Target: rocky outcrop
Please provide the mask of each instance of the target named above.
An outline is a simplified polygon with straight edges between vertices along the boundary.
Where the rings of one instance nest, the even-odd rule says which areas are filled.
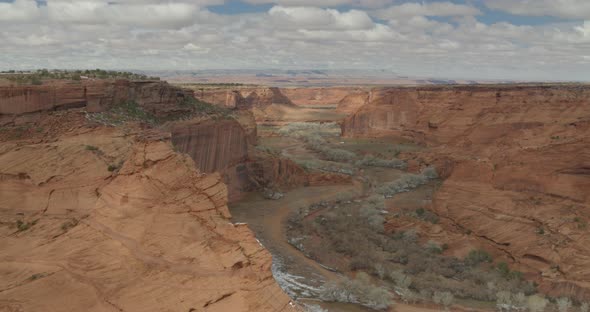
[[[88,126],[82,114],[67,112],[45,115],[43,122],[49,124],[51,119],[58,118],[58,127],[65,130],[48,132],[40,139],[0,142],[0,283],[0,310],[13,311],[275,311],[292,310],[289,299],[274,281],[270,272],[271,256],[258,242],[246,225],[232,225],[226,204],[227,190],[218,173],[205,174],[199,171],[191,158],[175,152],[166,133],[134,127],[120,128]],[[203,168],[212,170],[218,162],[205,156]],[[195,132],[199,138],[210,132],[199,128]],[[245,139],[241,134],[235,139],[242,143]],[[214,131],[226,131],[211,125]],[[227,131],[233,136],[231,124]]]
[[[283,94],[279,88],[271,87],[247,87],[234,89],[228,88],[210,88],[198,89],[193,92],[195,98],[205,102],[232,109],[241,109],[245,110],[254,108],[263,109],[273,104],[293,105],[293,103]]]
[[[195,162],[201,172],[211,173],[212,172],[219,172],[243,162],[248,159],[248,137],[246,133],[239,123],[233,119],[217,120],[196,120],[192,120],[175,123],[172,127],[172,141],[176,149],[183,153],[187,153]]]
[[[361,93],[363,89],[351,87],[334,87],[314,88],[310,87],[308,88],[281,88],[280,91],[294,104],[300,106],[310,106],[308,107],[318,106],[335,105],[341,102],[345,98],[353,94]]]
[[[43,111],[62,110],[70,108],[85,108],[89,111],[98,112],[120,103],[131,101],[135,102],[146,110],[159,116],[163,116],[183,110],[178,104],[182,102],[186,96],[190,96],[190,92],[172,86],[164,82],[157,81],[97,80],[92,81],[70,82],[57,82],[46,85],[38,85],[0,87],[0,116],[8,117],[16,115]]]
[[[337,111],[348,114],[352,114],[361,107],[369,102],[369,97],[372,92],[362,90],[350,94],[345,97],[338,102]]]
[[[446,179],[435,195],[432,208],[441,218],[441,224],[457,245],[479,245],[512,262],[515,268],[527,272],[527,277],[537,280],[541,289],[555,296],[568,295],[582,299],[590,300],[590,272],[586,259],[590,257],[590,241],[587,236],[590,219],[590,173],[590,138],[590,87],[574,85],[542,86],[479,86],[400,88],[377,89],[372,92],[369,102],[342,123],[342,132],[347,137],[403,136],[428,146],[427,151],[416,155],[424,162],[440,166]]]

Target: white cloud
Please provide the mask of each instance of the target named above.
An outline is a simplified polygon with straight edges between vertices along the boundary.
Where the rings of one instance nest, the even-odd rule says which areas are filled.
[[[382,7],[392,3],[396,0],[244,0],[244,2],[252,4],[274,4],[282,6],[302,6],[325,7],[335,7],[339,6],[348,5],[355,7],[360,7],[373,8]]]
[[[145,27],[179,28],[179,27],[191,25],[195,16],[199,9],[197,5],[185,3],[168,3],[134,4],[110,3],[99,1],[78,1],[74,2],[66,1],[48,1],[47,8],[49,19],[56,22],[90,24],[106,24],[129,25]]]
[[[382,19],[389,19],[410,18],[416,16],[439,16],[443,17],[456,16],[472,16],[482,14],[479,10],[473,6],[456,4],[449,2],[417,3],[408,2],[403,4],[390,6],[389,8],[374,11],[374,15]]]
[[[490,8],[505,11],[512,14],[530,16],[551,16],[564,18],[583,19],[590,19],[590,1],[586,0],[504,0],[484,0],[485,5]]]
[[[372,18],[365,8],[342,11],[319,6],[321,0],[309,6],[276,5],[268,11],[244,14],[219,14],[208,11],[204,6],[221,0],[190,1],[156,0],[48,0],[46,5],[38,5],[32,0],[20,0],[9,3],[0,3],[0,69],[41,68],[185,69],[220,68],[362,68],[385,69],[411,75],[449,77],[589,80],[590,20],[556,24],[521,26],[505,22],[492,24],[483,23],[478,9],[465,5],[457,5],[447,2],[427,2],[399,4],[382,11],[385,22]],[[369,5],[371,1],[327,0]],[[295,5],[299,0],[281,0]],[[432,16],[444,16],[448,19],[437,19]],[[386,3],[380,0],[372,3]]]
[[[310,29],[365,29],[373,27],[373,22],[366,12],[357,10],[351,10],[343,13],[333,9],[325,9],[313,7],[289,7],[275,6],[269,10],[269,14],[276,25],[280,25],[284,27]]]
[[[33,0],[17,0],[12,3],[0,3],[0,22],[4,21],[7,22],[15,22],[30,21],[35,19],[39,17],[40,13],[37,3]]]

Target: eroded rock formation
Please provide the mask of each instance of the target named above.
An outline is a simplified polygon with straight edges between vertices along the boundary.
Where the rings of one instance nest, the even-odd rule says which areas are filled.
[[[590,107],[590,86],[568,86],[505,86],[433,87],[377,89],[372,92],[369,102],[342,123],[342,133],[349,137],[364,137],[400,135],[429,146],[427,152],[407,157],[421,159],[422,165],[435,164],[446,179],[433,199],[432,209],[441,217],[441,224],[447,234],[434,231],[439,238],[449,240],[456,246],[482,246],[513,263],[516,268],[526,272],[528,277],[540,282],[540,289],[553,295],[564,295],[590,300],[590,272],[587,260],[590,256],[590,243],[587,226],[590,221]]]
[[[44,85],[35,85],[0,87],[0,114],[5,120],[11,116],[42,111],[61,110],[71,108],[85,108],[89,111],[94,112],[102,111],[113,105],[129,101],[133,101],[149,111],[157,115],[164,115],[176,112],[181,112],[187,110],[178,105],[185,97],[190,95],[189,91],[174,87],[164,82],[157,81],[97,80],[76,82],[66,82],[62,81]]]
[[[279,88],[273,87],[245,87],[243,88],[220,88],[200,89],[194,90],[194,96],[198,99],[203,101],[209,103],[228,108],[245,109],[249,109],[256,108],[263,109],[273,104],[293,105],[289,98],[284,95]]]
[[[23,126],[8,126],[0,134],[0,310],[15,311],[288,311],[296,309],[274,280],[270,270],[271,256],[256,240],[247,225],[232,225],[227,205],[227,187],[217,169],[236,165],[247,156],[248,133],[235,120],[201,121],[195,126],[172,123],[172,132],[135,124],[111,127],[89,122],[84,115],[94,106],[101,110],[115,101],[132,99],[147,110],[164,115],[183,109],[179,90],[160,83],[105,83],[98,90],[84,93],[80,88],[53,89],[40,86],[3,91],[0,103],[4,117],[20,118],[20,113],[37,116]],[[187,145],[193,159],[174,150],[171,140],[180,145]],[[44,112],[75,107],[87,109]]]
[[[339,103],[346,97],[352,94],[356,94],[360,92],[363,92],[361,88],[347,87],[333,87],[313,88],[281,88],[280,90],[293,104],[300,106],[319,106],[334,105]]]

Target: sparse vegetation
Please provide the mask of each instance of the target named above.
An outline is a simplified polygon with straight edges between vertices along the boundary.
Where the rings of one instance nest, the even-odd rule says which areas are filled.
[[[532,312],[544,312],[548,303],[548,300],[541,296],[537,295],[534,295],[527,298],[527,305],[528,309]]]
[[[180,104],[181,106],[188,107],[192,108],[196,113],[204,114],[212,116],[217,116],[225,118],[231,117],[232,111],[229,109],[212,104],[205,102],[199,100],[191,96],[192,97],[185,97]]]
[[[356,162],[356,166],[363,166],[384,167],[391,168],[406,169],[407,165],[404,161],[397,159],[383,159],[377,158],[371,155],[366,155],[363,159]]]
[[[325,285],[319,297],[325,301],[334,302],[357,303],[378,310],[384,310],[393,305],[394,304],[391,293],[385,289],[375,286],[371,284],[370,277],[366,274],[362,272],[357,274],[355,279],[344,278],[337,282],[330,282]]]
[[[490,254],[483,250],[478,250],[471,250],[464,260],[466,264],[472,266],[476,266],[480,264],[481,263],[488,262],[492,262],[492,258]]]
[[[78,219],[74,218],[70,220],[65,222],[61,225],[61,229],[65,232],[74,227],[78,225],[79,222]]]
[[[154,124],[157,120],[154,115],[146,111],[134,101],[130,101],[121,103],[110,108],[108,111],[104,112],[89,114],[88,119],[104,124],[115,126],[123,124],[127,122],[144,122],[150,124]]]
[[[433,296],[433,302],[440,305],[444,306],[445,310],[448,310],[449,308],[452,304],[454,300],[454,298],[453,294],[447,291],[440,292],[436,291]]]
[[[396,194],[410,191],[416,188],[421,185],[425,184],[431,179],[435,179],[437,176],[436,171],[433,167],[428,167],[423,170],[420,174],[412,174],[408,173],[404,175],[398,179],[394,181],[377,188],[376,192],[383,195],[388,198],[392,197]]]
[[[534,285],[522,279],[521,275],[509,270],[499,270],[492,262],[491,256],[486,251],[474,250],[463,260],[443,255],[444,244],[432,241],[426,243],[420,242],[419,233],[415,230],[388,232],[383,228],[388,216],[384,209],[382,196],[374,196],[363,200],[356,200],[336,202],[324,202],[315,207],[303,208],[289,219],[288,230],[289,241],[313,259],[342,271],[362,271],[373,275],[390,284],[405,301],[410,302],[418,300],[419,294],[424,293],[429,300],[433,298],[434,292],[449,292],[455,298],[495,301],[499,289],[515,293],[523,292],[526,296],[535,293]],[[340,261],[334,262],[335,254],[339,255]],[[312,220],[306,217],[314,214]]]
[[[48,275],[45,273],[36,273],[32,275],[29,278],[29,280],[34,281],[42,278]]]
[[[562,297],[557,299],[557,303],[558,311],[561,312],[568,312],[572,305],[572,303],[570,299],[566,297]]]
[[[340,133],[340,127],[337,123],[331,122],[320,123],[310,122],[293,122],[280,128],[277,133],[283,136],[298,137],[307,134],[314,134],[319,136],[324,135],[336,135]]]
[[[111,71],[98,69],[90,70],[76,70],[72,71],[64,70],[53,70],[42,69],[34,71],[16,71],[12,70],[3,72],[2,77],[18,84],[26,84],[41,85],[44,80],[50,80],[54,79],[78,81],[85,79],[117,79],[140,80],[159,80],[160,78],[156,77],[152,77],[141,74],[119,71]]]
[[[16,225],[18,232],[23,232],[28,230],[33,226],[37,224],[39,220],[35,220],[31,222],[21,221],[23,220],[17,220],[16,223]]]

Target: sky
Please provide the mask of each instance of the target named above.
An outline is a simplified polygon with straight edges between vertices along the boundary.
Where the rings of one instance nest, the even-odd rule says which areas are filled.
[[[590,0],[460,0],[454,1],[358,0],[44,0],[0,0],[0,70],[45,68],[82,69],[179,70],[228,69],[358,69],[390,71],[407,76],[461,79],[493,79],[590,81]]]

